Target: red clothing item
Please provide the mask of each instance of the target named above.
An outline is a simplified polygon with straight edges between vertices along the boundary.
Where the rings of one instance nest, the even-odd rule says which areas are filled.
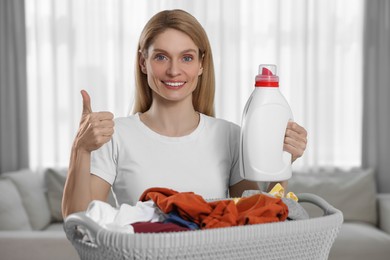
[[[288,215],[288,208],[279,198],[275,198],[262,194],[258,194],[240,199],[237,204],[230,200],[222,200],[210,202],[205,201],[202,197],[192,192],[180,192],[165,188],[149,188],[141,195],[140,200],[144,201],[152,199],[161,210],[166,213],[176,210],[183,219],[197,223],[202,229],[251,224],[256,224],[280,221],[284,221]]]
[[[188,231],[191,229],[183,227],[182,227],[173,223],[150,222],[149,222],[137,222],[139,223],[134,223],[132,224],[135,233],[151,233],[170,232]]]

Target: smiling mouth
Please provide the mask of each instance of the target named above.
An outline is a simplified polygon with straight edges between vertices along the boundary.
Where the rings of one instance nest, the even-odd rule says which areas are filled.
[[[185,81],[179,82],[172,82],[162,81],[162,83],[163,83],[167,86],[171,88],[179,88],[183,86],[184,86],[185,82],[186,83]]]

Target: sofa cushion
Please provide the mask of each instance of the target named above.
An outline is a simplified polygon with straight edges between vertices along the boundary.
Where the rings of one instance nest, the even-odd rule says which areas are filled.
[[[22,200],[17,189],[11,180],[5,179],[0,179],[0,230],[31,230],[31,228],[25,208],[23,207]]]
[[[378,225],[379,228],[389,234],[390,234],[390,193],[384,193],[382,194],[378,194],[377,198],[378,198]]]
[[[372,169],[354,169],[349,171],[338,170],[311,172],[306,173],[300,172],[294,172],[292,177],[289,181],[288,190],[298,193],[311,193],[316,194],[323,198],[336,208],[342,210],[345,221],[362,221],[376,225],[377,223],[377,209],[376,196],[377,192],[375,183],[374,172]],[[322,214],[321,210],[314,206],[310,205],[304,205],[310,216],[317,216]]]
[[[63,221],[62,211],[61,207],[62,201],[63,191],[66,179],[67,169],[54,169],[50,168],[45,171],[45,180],[47,187],[47,191],[48,201],[52,219],[54,221]]]
[[[390,253],[390,236],[386,233],[369,224],[361,222],[348,222],[343,224],[339,233],[330,251],[329,260],[364,260],[369,259],[382,260],[389,259]]]
[[[2,176],[11,180],[15,185],[19,192],[21,196],[23,205],[27,213],[32,229],[36,230],[40,230],[46,227],[50,222],[50,212],[47,200],[45,194],[44,184],[43,177],[39,174],[35,173],[30,170],[21,170],[19,171],[11,172],[2,174]]]
[[[62,198],[68,170],[67,168],[49,168],[44,172],[47,189],[47,194],[49,206],[51,214],[52,221],[63,221],[62,210]],[[114,196],[112,190],[111,190],[108,197],[108,203],[114,207],[117,207],[116,201]]]

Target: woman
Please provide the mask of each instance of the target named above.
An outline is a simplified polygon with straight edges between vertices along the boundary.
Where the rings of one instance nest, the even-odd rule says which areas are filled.
[[[179,191],[192,191],[207,198],[235,197],[241,195],[245,189],[259,189],[256,183],[240,178],[238,160],[240,127],[224,120],[214,118],[214,72],[211,48],[205,31],[194,17],[182,10],[173,10],[158,13],[147,23],[140,36],[136,66],[136,95],[134,115],[128,117],[115,119],[115,134],[113,115],[109,112],[92,113],[89,95],[85,91],[81,92],[83,99],[83,112],[79,130],[73,145],[68,174],[63,197],[63,215],[66,216],[74,212],[85,210],[92,200],[100,200],[107,201],[108,194],[112,186],[119,204],[126,203],[134,204],[145,189],[156,186],[169,188]],[[284,149],[291,153],[294,160],[302,155],[306,147],[306,130],[295,123],[289,123],[286,132]]]

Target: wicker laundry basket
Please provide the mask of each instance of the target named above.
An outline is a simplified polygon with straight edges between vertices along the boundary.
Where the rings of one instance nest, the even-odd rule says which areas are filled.
[[[327,259],[331,247],[337,235],[343,221],[343,216],[341,211],[333,207],[323,199],[313,194],[298,194],[299,203],[306,202],[311,203],[321,208],[324,212],[324,216],[302,220],[296,220],[274,223],[240,226],[202,230],[178,232],[152,233],[138,233],[132,234],[110,231],[101,227],[90,219],[82,212],[69,215],[64,222],[64,228],[67,236],[77,250],[82,260],[89,259],[213,259],[285,259],[314,260]]]

